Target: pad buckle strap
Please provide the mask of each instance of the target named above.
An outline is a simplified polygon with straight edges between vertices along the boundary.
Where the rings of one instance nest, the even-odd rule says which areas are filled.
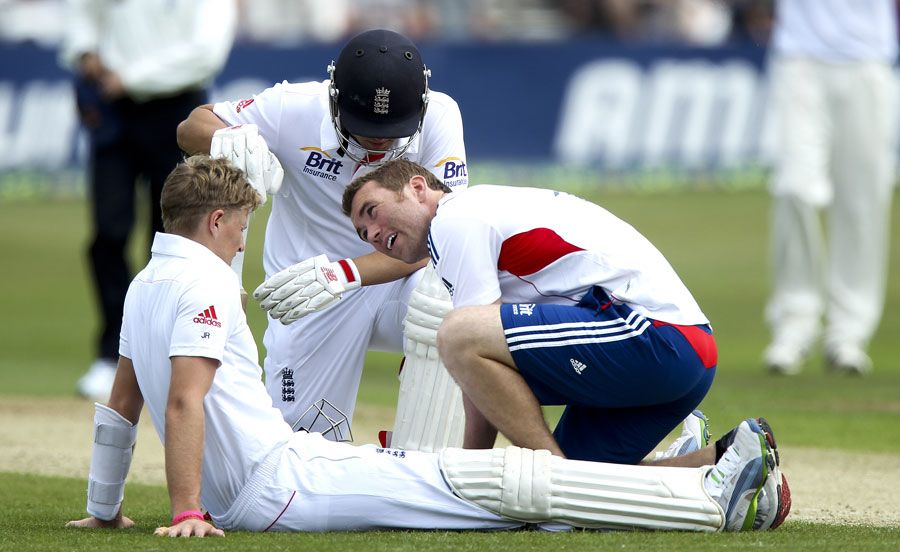
[[[134,445],[136,438],[136,427],[124,427],[107,424],[97,424],[95,427],[94,438],[94,442],[101,445],[112,446],[121,449],[129,449]]]
[[[89,501],[99,504],[110,506],[115,506],[121,503],[124,498],[124,482],[114,483],[106,483],[98,481],[89,477],[88,486],[88,497]]]

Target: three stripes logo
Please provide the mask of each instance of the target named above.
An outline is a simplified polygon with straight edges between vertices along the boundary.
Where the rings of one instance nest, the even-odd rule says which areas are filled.
[[[580,375],[584,370],[587,366],[582,362],[578,360],[574,359],[570,359],[571,364],[576,373]]]
[[[216,327],[221,327],[221,324],[218,320],[214,306],[210,304],[210,306],[193,318],[193,322],[199,324],[204,324]]]

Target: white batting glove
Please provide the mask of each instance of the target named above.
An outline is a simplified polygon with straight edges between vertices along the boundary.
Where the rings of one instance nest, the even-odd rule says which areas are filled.
[[[264,310],[268,311],[269,316],[287,325],[309,314],[326,308],[342,297],[343,292],[355,290],[362,285],[358,269],[353,261],[347,258],[333,263],[324,254],[303,261],[279,272],[266,280],[254,291],[253,296]]]
[[[274,195],[280,189],[284,174],[283,168],[274,154],[270,152],[264,138],[260,135],[256,124],[243,124],[217,130],[213,135],[210,150],[210,156],[214,158],[225,158],[244,172],[249,182],[257,192],[264,204],[268,195]]]

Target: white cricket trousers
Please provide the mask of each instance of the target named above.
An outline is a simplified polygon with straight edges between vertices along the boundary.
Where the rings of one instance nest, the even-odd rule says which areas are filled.
[[[264,364],[267,391],[288,424],[293,425],[309,406],[325,397],[352,421],[361,375],[367,350],[402,352],[404,343],[403,324],[407,312],[409,297],[421,278],[420,270],[407,277],[390,283],[363,287],[347,294],[333,305],[320,312],[313,313],[288,325],[270,318],[264,337],[266,352]]]
[[[444,481],[438,465],[439,454],[378,448],[373,445],[356,446],[329,441],[317,433],[298,432],[285,446],[275,451],[258,467],[227,513],[213,516],[216,525],[227,530],[298,532],[353,531],[380,529],[507,529],[522,527],[523,523],[507,520],[458,498]]]
[[[895,77],[889,64],[874,62],[831,63],[809,59],[774,58],[771,65],[773,113],[778,141],[773,175],[770,184],[773,202],[770,252],[772,291],[765,313],[776,341],[806,348],[819,336],[821,316],[825,314],[825,347],[831,348],[846,344],[865,347],[877,327],[884,307],[891,203],[894,184],[896,141]],[[825,234],[818,215],[823,208],[828,214]]]

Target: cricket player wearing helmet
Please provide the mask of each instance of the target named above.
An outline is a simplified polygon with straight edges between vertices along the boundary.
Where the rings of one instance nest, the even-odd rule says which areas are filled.
[[[234,160],[261,189],[275,194],[266,232],[263,259],[267,279],[253,294],[270,316],[264,340],[266,386],[287,422],[293,424],[310,405],[324,398],[352,419],[366,349],[408,352],[401,401],[414,397],[398,423],[403,442],[394,441],[395,446],[430,450],[461,441],[462,419],[461,394],[438,361],[434,337],[443,314],[449,309],[449,298],[441,286],[431,286],[416,295],[418,304],[407,318],[407,307],[427,259],[398,262],[360,242],[340,209],[341,193],[351,179],[390,159],[403,157],[426,166],[452,190],[467,187],[462,121],[457,103],[445,94],[428,89],[429,73],[415,45],[406,37],[388,30],[369,30],[351,39],[328,67],[329,79],[322,82],[280,83],[246,100],[200,106],[179,127],[178,140],[185,152],[208,152]],[[266,180],[266,174],[283,169],[284,184],[273,188]],[[252,168],[243,159],[257,159]]]

